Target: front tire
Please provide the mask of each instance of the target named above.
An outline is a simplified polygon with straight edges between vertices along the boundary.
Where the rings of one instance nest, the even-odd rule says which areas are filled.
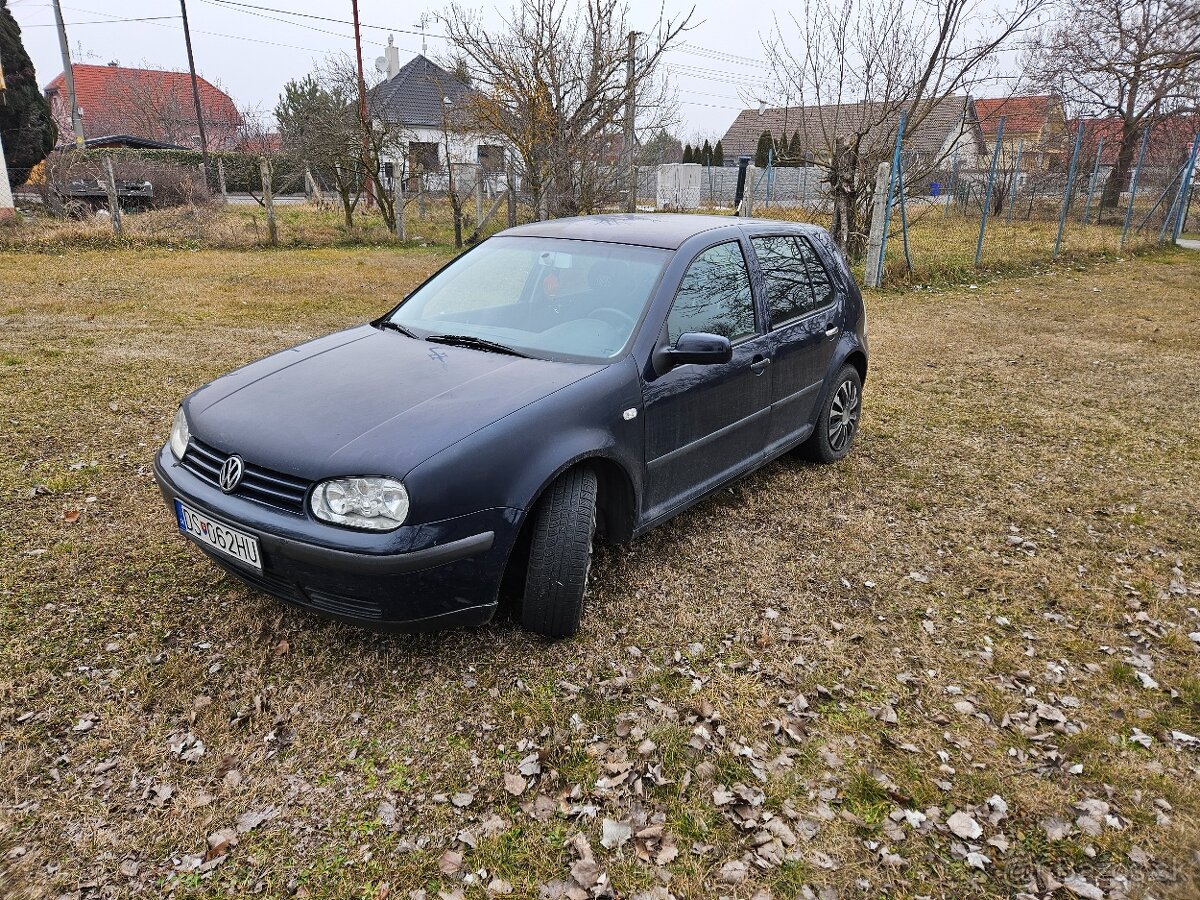
[[[844,365],[837,374],[819,412],[814,432],[801,447],[801,453],[810,460],[826,464],[836,462],[847,455],[858,432],[861,419],[862,389],[861,375],[853,365]]]
[[[535,510],[521,619],[524,628],[543,636],[554,639],[572,636],[579,630],[591,561],[596,522],[598,483],[596,473],[585,465],[567,471],[553,483],[540,500]]]

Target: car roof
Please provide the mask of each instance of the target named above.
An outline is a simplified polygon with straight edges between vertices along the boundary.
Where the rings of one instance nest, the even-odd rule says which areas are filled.
[[[714,215],[662,213],[626,213],[597,215],[555,219],[518,226],[499,233],[504,236],[541,237],[609,242],[667,249],[676,249],[695,235],[720,229],[734,230],[737,226],[752,225],[802,231],[816,230],[814,226],[774,220]]]

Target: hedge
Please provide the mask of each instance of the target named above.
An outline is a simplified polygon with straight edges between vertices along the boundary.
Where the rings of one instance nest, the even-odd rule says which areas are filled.
[[[102,164],[105,156],[111,154],[115,162],[123,163],[129,168],[133,168],[139,160],[158,165],[176,165],[197,171],[202,163],[202,154],[197,150],[112,148],[114,149],[69,150],[61,152],[76,154],[80,162]],[[259,165],[260,155],[246,152],[221,151],[209,153],[211,163],[210,182],[215,190],[216,162],[219,158],[223,163],[227,191],[237,193],[251,191],[258,194],[262,188]],[[291,154],[276,154],[271,156],[273,189],[278,193],[304,192],[304,162]]]

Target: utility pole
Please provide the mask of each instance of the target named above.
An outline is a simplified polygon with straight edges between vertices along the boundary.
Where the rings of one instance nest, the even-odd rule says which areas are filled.
[[[200,145],[206,185],[208,181],[210,165],[203,112],[202,108],[188,20],[186,5],[186,0],[180,0],[183,28],[190,72],[193,97],[199,132]]]
[[[624,145],[627,165],[628,193],[626,211],[630,213],[636,212],[638,188],[638,178],[635,153],[635,116],[636,112],[635,95],[635,76],[637,31],[629,31],[628,38],[626,69],[626,103],[624,129]]]
[[[74,86],[73,73],[65,26],[60,5],[60,0],[53,0],[57,29],[61,52],[65,83],[71,108],[72,127],[75,135],[75,141],[77,149],[83,149],[85,142],[82,121]]]
[[[368,172],[370,161],[370,141],[365,79],[363,65],[360,24],[359,19],[358,0],[352,0],[353,27],[355,39],[359,97],[359,111],[360,121],[363,132],[363,144],[361,158],[365,187],[367,206],[371,207],[373,200],[373,189],[372,180]]]

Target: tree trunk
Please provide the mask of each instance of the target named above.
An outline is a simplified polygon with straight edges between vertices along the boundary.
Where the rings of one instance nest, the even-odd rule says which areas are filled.
[[[1120,145],[1115,166],[1111,170],[1105,184],[1100,203],[1101,209],[1112,209],[1120,207],[1120,194],[1129,184],[1140,137],[1139,132],[1126,120],[1122,126]]]
[[[853,255],[853,238],[857,225],[858,186],[857,181],[857,154],[845,138],[837,138],[828,177],[833,208],[833,220],[831,235],[836,245],[848,255]]]

